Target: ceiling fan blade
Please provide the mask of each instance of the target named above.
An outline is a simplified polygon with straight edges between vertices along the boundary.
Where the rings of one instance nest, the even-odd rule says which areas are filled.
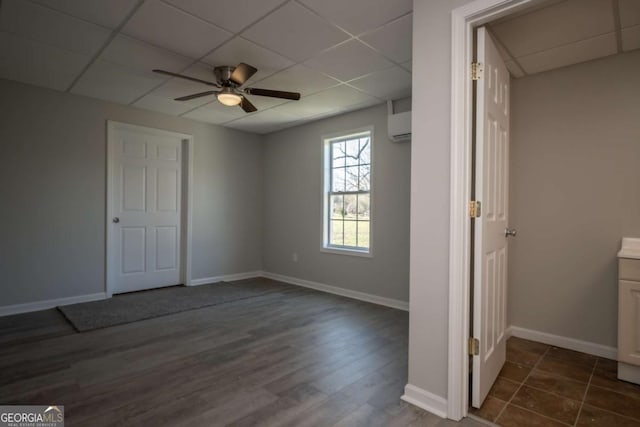
[[[244,63],[240,63],[235,68],[233,72],[230,77],[230,80],[240,86],[243,84],[257,72],[256,68]]]
[[[241,100],[240,107],[247,113],[249,113],[257,111],[257,109],[246,97],[242,97],[242,102]]]
[[[211,86],[220,87],[217,83],[200,79],[188,76],[163,70],[158,69],[154,69],[153,72],[161,74],[170,76],[184,79],[200,83]]]
[[[254,95],[271,97],[284,99],[295,100],[299,100],[301,96],[300,93],[274,90],[263,89],[255,88],[246,88],[245,93]]]
[[[202,97],[218,93],[217,91],[207,91],[203,92],[190,95],[177,98],[175,98],[175,101],[185,101]]]

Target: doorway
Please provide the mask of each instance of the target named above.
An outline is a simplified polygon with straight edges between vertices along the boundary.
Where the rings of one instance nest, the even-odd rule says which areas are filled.
[[[106,291],[108,295],[190,283],[191,191],[193,152],[193,136],[158,129],[110,121],[107,125],[107,153],[106,272]]]
[[[598,141],[615,141],[616,147],[626,148],[636,140],[626,134],[617,129],[635,129],[620,121],[609,121],[611,128],[608,133],[599,133],[602,126],[592,127],[591,123],[601,123],[600,117],[608,110],[593,109],[592,105],[608,105],[611,110],[619,104],[613,101],[606,90],[600,91],[590,97],[583,94],[592,93],[585,84],[590,81],[592,86],[598,88],[604,84],[608,91],[616,90],[618,95],[617,100],[624,101],[628,98],[627,94],[632,86],[627,83],[626,89],[616,83],[620,81],[632,81],[623,77],[627,74],[616,74],[617,78],[605,82],[591,77],[597,75],[614,75],[613,70],[618,70],[621,64],[630,65],[632,57],[628,55],[624,58],[591,62],[590,60],[627,51],[633,46],[625,47],[625,25],[630,25],[632,15],[623,15],[609,2],[589,2],[593,9],[605,8],[605,12],[597,13],[592,10],[580,10],[576,12],[575,7],[588,7],[581,2],[570,1],[560,2],[547,2],[530,14],[531,9],[521,13],[513,14],[518,6],[538,4],[535,2],[474,2],[453,12],[454,35],[453,40],[453,67],[452,156],[452,212],[461,216],[454,215],[451,231],[451,242],[450,321],[450,332],[455,329],[469,334],[450,335],[450,354],[452,361],[449,376],[449,409],[451,414],[458,410],[455,406],[469,396],[464,396],[468,386],[469,376],[465,379],[462,374],[454,374],[458,367],[464,375],[465,360],[459,355],[466,356],[467,341],[463,338],[474,335],[469,333],[472,327],[468,324],[469,314],[464,312],[470,305],[473,297],[467,288],[472,274],[468,266],[470,255],[465,259],[465,252],[470,253],[470,243],[465,243],[466,238],[470,238],[470,225],[464,223],[462,216],[469,207],[468,202],[472,193],[469,184],[459,182],[460,176],[468,178],[471,173],[463,174],[470,169],[471,153],[469,120],[471,107],[471,84],[466,80],[472,71],[461,65],[468,60],[467,66],[473,58],[473,45],[470,41],[475,28],[489,23],[493,30],[496,20],[501,23],[518,22],[517,28],[513,25],[511,34],[517,33],[520,44],[516,42],[507,46],[517,61],[510,61],[512,67],[523,65],[526,73],[532,74],[589,60],[587,65],[560,70],[551,74],[524,80],[517,86],[527,101],[520,102],[520,114],[530,114],[534,107],[524,108],[524,104],[536,106],[540,116],[533,113],[532,117],[536,117],[538,121],[531,125],[519,127],[521,141],[531,141],[526,132],[532,135],[536,129],[552,130],[544,134],[540,134],[531,146],[538,151],[526,150],[528,154],[537,153],[538,157],[527,156],[526,163],[522,163],[522,148],[518,159],[520,167],[514,166],[519,171],[518,190],[522,189],[520,185],[526,182],[530,186],[515,195],[513,200],[521,200],[517,206],[521,214],[517,219],[530,218],[530,214],[524,215],[523,212],[538,212],[535,207],[557,207],[557,212],[563,215],[565,211],[570,213],[565,215],[570,223],[557,221],[562,216],[557,214],[553,217],[555,221],[552,226],[541,225],[536,229],[532,227],[532,221],[527,222],[529,230],[528,239],[517,243],[523,255],[525,247],[529,249],[542,240],[551,240],[554,244],[541,251],[544,255],[538,261],[546,259],[553,255],[556,277],[547,280],[539,274],[532,274],[529,267],[527,275],[523,276],[522,262],[524,255],[520,256],[519,271],[520,277],[526,277],[525,283],[538,281],[537,285],[528,284],[528,288],[520,287],[520,292],[515,294],[518,308],[514,330],[517,336],[536,340],[541,342],[584,352],[607,359],[615,358],[615,349],[601,344],[615,345],[615,339],[610,339],[616,331],[601,327],[602,323],[614,318],[608,306],[615,307],[615,303],[609,304],[609,297],[614,294],[605,290],[601,292],[594,286],[587,286],[585,279],[601,282],[611,283],[615,267],[611,267],[617,251],[619,242],[624,227],[610,227],[611,220],[607,223],[603,222],[603,215],[597,214],[597,221],[588,222],[583,215],[577,223],[570,209],[575,206],[576,195],[592,192],[596,189],[621,187],[618,182],[600,174],[597,180],[595,174],[584,174],[579,171],[597,170],[601,166],[607,167],[609,159],[615,157],[617,163],[627,164],[626,159],[612,155],[612,142],[606,146]],[[602,31],[603,25],[608,33],[596,39],[602,41],[607,48],[602,50],[597,56],[581,56],[579,61],[570,62],[572,55],[561,55],[556,52],[567,52],[568,45],[563,43],[562,48],[542,55],[539,49],[535,51],[536,38],[522,34],[522,29],[528,26],[522,23],[532,24],[534,15],[538,17],[543,16],[544,20],[528,27],[533,28],[549,27],[549,31],[544,33],[548,36],[553,33],[567,38],[567,31],[559,31],[558,22],[568,22],[563,16],[568,14],[577,18],[571,28],[575,29],[578,25],[582,25],[583,33],[590,31]],[[591,312],[596,305],[607,311],[600,317],[591,317],[580,308],[578,304],[568,304],[566,299],[562,299],[562,289],[566,290],[567,297],[575,300],[576,296],[590,303]],[[538,171],[533,175],[522,168],[523,164],[530,165],[532,158],[544,158],[550,161],[542,174]],[[586,265],[570,261],[573,253],[584,253],[583,247],[575,247],[574,242],[582,241],[585,250],[589,247],[589,254],[596,252],[596,259],[590,258]],[[563,193],[563,199],[573,198],[574,203],[563,204],[556,200],[549,200],[548,195]],[[588,271],[588,277],[573,274],[575,269],[569,268],[561,269],[562,265],[582,265],[579,269]],[[566,117],[575,120],[578,116],[586,124],[582,126],[578,123],[570,125],[556,119],[556,117]],[[629,210],[627,202],[615,202],[602,205],[618,207],[617,212],[625,212]],[[557,87],[570,88],[575,87],[575,82],[582,82],[581,91],[569,93],[565,90],[558,91]],[[549,309],[547,317],[535,313],[531,309],[541,310],[546,305]],[[537,188],[548,193],[536,203],[535,196]],[[556,252],[565,247],[572,247],[575,249],[564,256]],[[545,295],[544,288],[554,296],[548,302],[541,305]],[[594,233],[590,230],[584,230],[583,224],[591,224],[591,227],[599,228],[599,233]],[[548,127],[543,125],[540,118],[553,116]],[[559,6],[560,13],[554,16],[549,3]],[[555,100],[545,107],[543,102],[537,104],[534,100]],[[457,385],[461,383],[461,397],[453,393]],[[605,190],[598,199],[608,200],[607,195],[612,192]],[[604,70],[599,64],[614,64],[612,69]],[[502,26],[503,33],[498,33],[500,41],[504,41],[506,32]],[[565,245],[566,238],[576,236],[571,242],[573,246]],[[603,266],[600,260],[611,257],[611,262]],[[538,53],[527,58],[526,49]],[[554,352],[551,358],[557,361],[562,358]],[[569,289],[578,290],[583,289],[582,293],[568,293]],[[539,140],[550,141],[549,144],[535,144]],[[595,326],[578,326],[589,321]],[[569,288],[574,282],[580,282],[580,286]],[[552,59],[560,63],[551,68]],[[539,86],[544,82],[548,85],[546,90]],[[596,300],[592,301],[595,292],[600,292]],[[464,306],[462,311],[456,307],[457,303]],[[595,252],[591,247],[605,248]],[[553,284],[562,286],[555,286],[559,291],[550,288]],[[469,198],[456,198],[461,195],[469,196]],[[575,168],[574,174],[565,174]],[[620,2],[622,11],[626,3]],[[589,142],[596,139],[599,145]],[[579,110],[581,114],[569,114]],[[602,111],[599,116],[594,115],[597,111]],[[574,141],[567,144],[560,144],[565,141]],[[616,33],[618,37],[618,44],[616,49]],[[574,319],[583,319],[582,324]],[[552,85],[553,81],[558,82],[557,86]],[[635,157],[628,153],[625,157]],[[453,175],[458,176],[458,180],[454,180]],[[598,270],[593,265],[603,267]],[[542,148],[549,151],[541,153]],[[508,15],[507,19],[498,19]],[[543,218],[550,217],[542,213]],[[615,219],[612,223],[621,223]],[[607,240],[600,238],[603,234]],[[465,352],[457,354],[460,349]],[[589,55],[598,52],[590,51]],[[556,262],[565,259],[564,263]],[[537,267],[542,268],[539,261]],[[560,301],[565,303],[559,307]],[[455,34],[461,34],[460,39]],[[583,230],[581,235],[577,230]],[[562,235],[565,240],[559,240]],[[606,280],[601,280],[604,274]],[[548,282],[550,287],[544,287]],[[583,135],[579,139],[576,135]],[[605,187],[602,182],[608,183]],[[527,313],[528,318],[522,313]],[[463,406],[460,411],[465,411]]]

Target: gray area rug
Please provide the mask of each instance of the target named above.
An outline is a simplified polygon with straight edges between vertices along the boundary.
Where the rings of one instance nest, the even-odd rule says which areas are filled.
[[[68,305],[57,307],[78,331],[86,331],[113,326],[190,310],[253,297],[267,293],[271,291],[270,287],[235,285],[223,282],[218,283],[191,287],[178,286],[118,295],[106,300]]]

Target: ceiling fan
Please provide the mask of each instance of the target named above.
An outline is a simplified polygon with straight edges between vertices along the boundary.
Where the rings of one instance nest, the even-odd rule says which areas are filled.
[[[168,71],[157,69],[152,70],[157,73],[201,83],[218,89],[175,98],[176,101],[185,101],[209,95],[215,94],[219,102],[227,106],[234,106],[239,105],[245,112],[249,113],[257,111],[257,108],[247,99],[246,94],[293,100],[300,100],[300,93],[256,88],[249,87],[241,88],[248,80],[252,76],[257,72],[257,68],[241,62],[237,67],[225,66],[217,66],[212,70],[217,82],[208,81]]]

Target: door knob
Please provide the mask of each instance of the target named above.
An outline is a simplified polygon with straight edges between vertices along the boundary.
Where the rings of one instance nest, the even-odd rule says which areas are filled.
[[[121,220],[117,217],[114,217],[112,220],[113,223],[119,223],[120,221]]]
[[[518,230],[514,229],[506,228],[505,231],[505,236],[508,237],[516,237],[517,231]]]

